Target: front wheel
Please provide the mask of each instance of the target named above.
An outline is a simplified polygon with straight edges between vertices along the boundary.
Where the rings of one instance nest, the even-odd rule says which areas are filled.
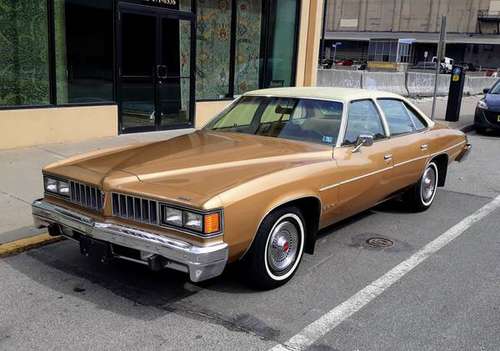
[[[305,223],[301,211],[295,207],[284,207],[276,210],[270,213],[263,221],[260,226],[250,249],[243,261],[244,268],[248,273],[245,277],[253,287],[264,290],[276,288],[284,284],[292,278],[296,271],[299,265],[303,254],[305,239]]]
[[[435,162],[430,162],[425,169],[423,174],[418,183],[417,183],[410,189],[404,194],[404,199],[410,208],[416,211],[424,211],[428,209],[431,205],[437,192],[439,172],[438,173],[438,168]]]

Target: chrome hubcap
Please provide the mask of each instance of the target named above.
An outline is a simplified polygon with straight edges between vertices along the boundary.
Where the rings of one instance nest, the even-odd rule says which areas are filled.
[[[292,222],[285,220],[277,225],[273,230],[269,241],[267,255],[269,265],[271,270],[275,272],[281,272],[287,270],[296,261],[299,244],[299,234],[296,226]]]
[[[435,171],[433,167],[430,167],[426,169],[422,178],[421,191],[422,198],[425,203],[429,202],[432,198],[436,189],[436,175]]]

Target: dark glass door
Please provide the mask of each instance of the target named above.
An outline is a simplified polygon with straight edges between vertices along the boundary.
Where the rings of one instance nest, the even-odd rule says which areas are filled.
[[[118,57],[120,127],[122,132],[136,132],[186,127],[192,125],[194,109],[194,76],[192,72],[192,54],[193,43],[191,39],[193,30],[193,23],[190,14],[184,14],[162,9],[128,5],[120,7],[119,22],[119,34]]]
[[[161,61],[160,70],[162,70],[158,76],[158,87],[159,103],[157,111],[159,111],[159,124],[161,129],[172,128],[188,124],[190,121],[191,103],[190,105],[191,79],[191,22],[188,20],[184,20],[165,17],[161,19],[160,31],[161,41]]]

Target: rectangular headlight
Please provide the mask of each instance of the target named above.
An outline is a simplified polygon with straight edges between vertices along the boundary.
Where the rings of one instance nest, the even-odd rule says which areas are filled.
[[[203,232],[203,215],[200,214],[187,211],[184,211],[184,227],[200,232]]]
[[[207,213],[191,211],[191,210],[174,207],[166,204],[161,204],[161,224],[163,225],[187,229],[187,230],[207,235],[219,233],[222,229],[222,214],[220,211]]]
[[[182,227],[183,223],[183,215],[182,210],[165,206],[164,209],[165,213],[164,214],[164,219],[167,225],[168,224],[177,226]]]
[[[70,191],[69,182],[50,177],[44,177],[44,183],[45,191],[67,197],[71,196],[70,195]]]
[[[49,192],[56,193],[58,193],[58,182],[57,180],[52,178],[46,177],[45,180],[45,190]]]
[[[58,193],[61,195],[65,196],[69,196],[70,195],[69,182],[63,181],[58,181]]]

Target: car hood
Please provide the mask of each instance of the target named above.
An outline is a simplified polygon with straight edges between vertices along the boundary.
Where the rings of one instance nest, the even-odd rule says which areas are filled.
[[[218,194],[230,188],[270,173],[329,159],[332,155],[330,146],[282,139],[235,133],[197,131],[193,133],[180,136],[168,140],[85,155],[47,167],[46,172],[92,183],[102,184],[104,190],[122,191],[152,196],[168,200],[200,206]]]
[[[500,111],[500,94],[487,94],[484,99],[486,103],[488,106],[488,108],[496,111]]]

